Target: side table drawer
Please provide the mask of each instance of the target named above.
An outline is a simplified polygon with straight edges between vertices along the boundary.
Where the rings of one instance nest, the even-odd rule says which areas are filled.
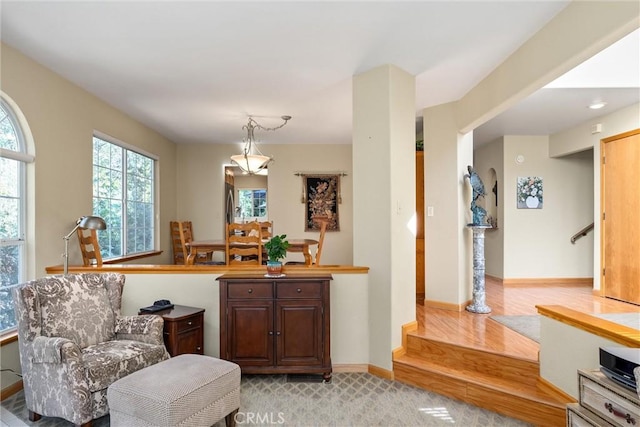
[[[597,415],[613,424],[614,426],[627,427],[640,425],[640,405],[613,389],[611,389],[583,375],[579,375],[579,392],[581,405],[595,413]]]
[[[567,427],[613,427],[613,425],[597,416],[579,405],[578,403],[572,403],[567,405]]]
[[[189,318],[181,320],[177,322],[177,332],[180,333],[188,330],[202,327],[203,319],[202,314],[197,316],[193,316]]]

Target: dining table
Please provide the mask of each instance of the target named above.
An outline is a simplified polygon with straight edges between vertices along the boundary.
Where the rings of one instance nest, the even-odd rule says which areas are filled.
[[[192,241],[188,243],[185,243],[189,250],[186,265],[194,265],[194,262],[198,253],[207,252],[225,252],[225,263],[226,261],[226,241],[223,239],[215,239],[211,240]],[[305,265],[311,265],[313,261],[310,248],[319,244],[318,240],[310,239],[287,239],[289,246],[287,250],[288,253],[302,253],[305,261]],[[233,245],[247,246],[247,244],[237,243]],[[263,241],[263,247],[268,240],[269,239]],[[266,255],[264,255],[265,259],[266,261]]]

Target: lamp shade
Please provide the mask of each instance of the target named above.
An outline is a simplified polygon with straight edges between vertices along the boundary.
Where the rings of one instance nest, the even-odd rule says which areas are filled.
[[[77,225],[82,228],[101,230],[105,230],[107,227],[105,220],[103,218],[96,216],[83,216],[78,220]]]
[[[250,174],[254,174],[265,168],[272,159],[267,156],[255,154],[241,154],[237,155],[234,155],[230,157],[232,161],[236,164],[245,172]]]

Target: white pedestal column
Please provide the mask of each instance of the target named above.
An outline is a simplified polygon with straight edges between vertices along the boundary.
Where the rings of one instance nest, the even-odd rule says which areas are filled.
[[[491,312],[491,308],[486,305],[485,278],[484,236],[486,229],[492,227],[489,225],[476,225],[470,224],[467,226],[473,230],[473,296],[472,303],[466,307],[467,311],[475,313],[484,314]]]

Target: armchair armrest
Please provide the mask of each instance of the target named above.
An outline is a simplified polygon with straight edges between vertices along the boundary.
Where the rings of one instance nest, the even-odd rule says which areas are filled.
[[[145,342],[145,343],[163,345],[163,333],[164,319],[158,315],[142,315],[140,316],[119,316],[116,320],[115,330],[116,334],[116,339],[127,339]]]
[[[66,338],[38,336],[32,341],[31,352],[31,361],[34,363],[46,363],[59,364],[72,359],[80,359],[81,352],[77,344]]]

